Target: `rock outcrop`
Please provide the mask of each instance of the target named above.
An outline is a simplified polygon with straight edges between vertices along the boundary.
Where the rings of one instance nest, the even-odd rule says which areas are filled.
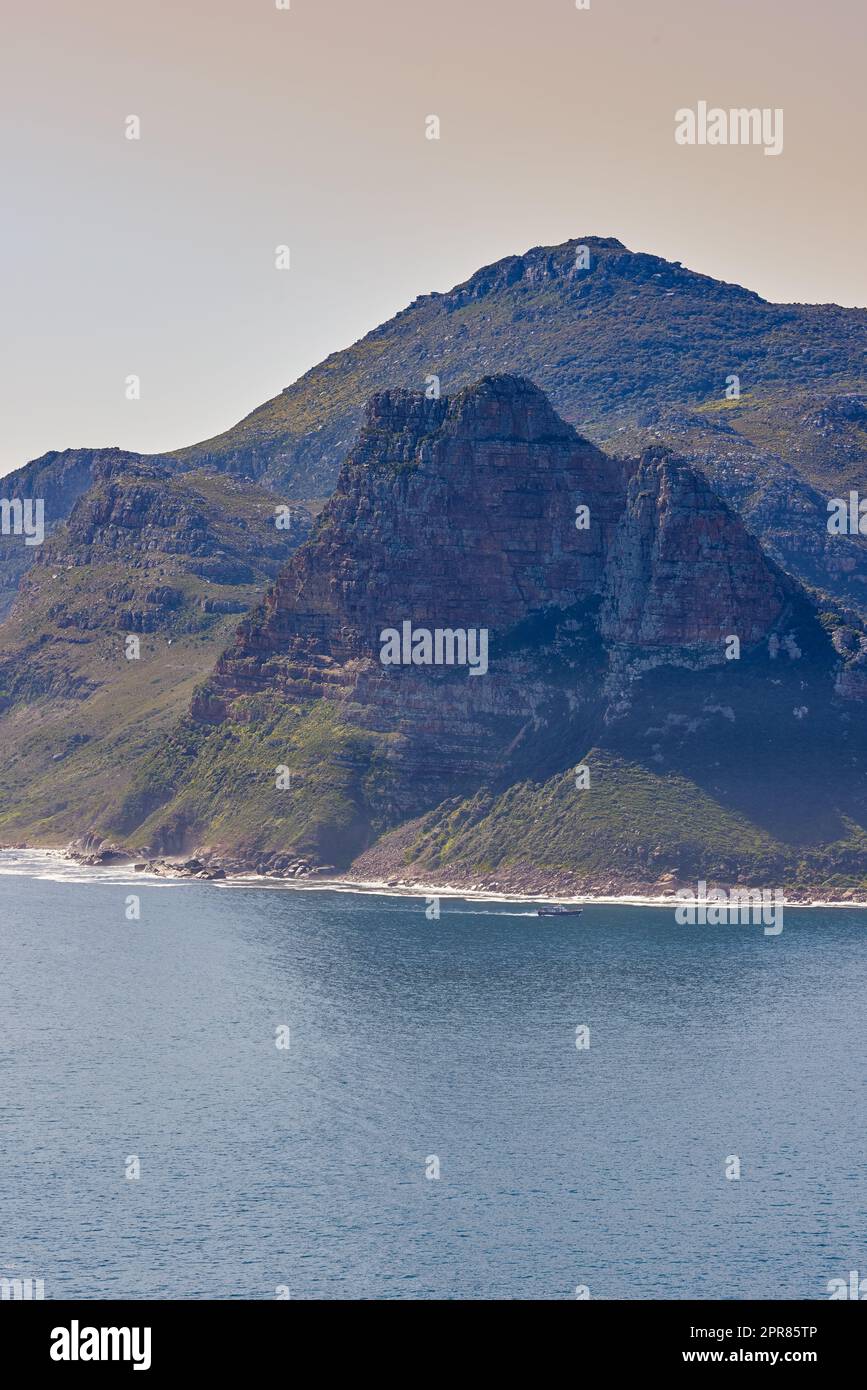
[[[170,795],[140,831],[151,843],[179,845],[176,827],[220,863],[241,844],[252,867],[292,852],[343,865],[390,828],[433,814],[431,843],[449,842],[509,804],[512,790],[528,781],[555,786],[593,748],[677,772],[686,789],[709,738],[735,760],[738,739],[762,743],[783,717],[801,735],[807,700],[832,700],[841,662],[804,591],[767,558],[741,521],[693,469],[657,448],[632,461],[610,458],[560,420],[539,388],[521,377],[487,377],[450,399],[399,390],[378,393],[369,403],[359,438],[310,540],[287,562],[261,608],[250,615],[194,699],[168,779]],[[408,624],[411,633],[486,632],[486,670],[474,673],[469,663],[428,663],[422,637],[418,663],[383,663],[384,638]],[[645,876],[676,874],[683,865],[638,844]],[[610,824],[588,836],[595,853],[617,855]],[[288,773],[284,800],[273,793],[275,761]],[[774,776],[775,759],[756,754],[757,777]],[[468,882],[475,870],[465,864],[457,878]],[[732,761],[731,788],[744,778]]]
[[[770,633],[796,589],[766,558],[740,521],[696,472],[657,448],[631,464],[608,457],[560,420],[540,390],[520,377],[486,378],[450,399],[428,400],[420,393],[385,391],[370,401],[360,435],[314,538],[283,570],[260,614],[245,623],[194,706],[194,716],[207,721],[230,717],[235,698],[269,686],[284,699],[334,698],[356,707],[355,717],[406,725],[432,720],[454,728],[444,703],[463,702],[479,716],[530,719],[549,694],[547,681],[576,677],[597,637],[611,653],[648,663],[721,664],[728,633],[748,649]],[[484,685],[456,669],[385,669],[380,661],[381,632],[407,620],[417,629],[485,628],[489,635],[491,680]]]

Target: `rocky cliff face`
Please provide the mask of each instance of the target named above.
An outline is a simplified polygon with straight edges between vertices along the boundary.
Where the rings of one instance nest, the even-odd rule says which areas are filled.
[[[533,677],[551,653],[567,669],[579,667],[588,624],[609,652],[650,662],[720,663],[726,634],[735,633],[747,649],[771,632],[795,590],[791,582],[764,558],[756,542],[700,475],[657,448],[632,464],[607,457],[560,420],[540,390],[521,377],[486,378],[453,398],[428,401],[420,393],[382,392],[369,403],[359,438],[314,538],[285,569],[265,602],[264,613],[245,626],[195,706],[201,717],[224,718],[236,696],[271,682],[289,698],[353,697],[363,685],[367,701],[398,712],[415,691],[440,693],[443,679],[476,707],[502,699],[531,716]],[[485,628],[489,633],[493,693],[487,696],[466,673],[384,669],[379,659],[380,633],[407,620],[422,628]]]
[[[630,472],[619,523],[607,546],[605,590],[601,621],[602,636],[617,649],[631,649],[637,658],[676,661],[685,656],[694,663],[719,664],[724,636],[736,634],[744,647],[752,647],[770,632],[795,589],[789,580],[769,563],[737,517],[721,501],[700,473],[656,449],[649,449]]]
[[[176,571],[193,574],[223,585],[247,585],[277,574],[288,553],[309,536],[313,519],[304,504],[294,503],[283,528],[275,527],[275,500],[267,492],[238,480],[210,476],[204,473],[166,474],[161,467],[142,459],[119,462],[109,458],[94,462],[90,488],[75,503],[58,544],[37,552],[36,561],[45,565],[55,564],[56,552],[82,566],[119,561],[131,571],[163,568],[168,555]]]
[[[43,502],[46,534],[50,536],[68,517],[78,499],[86,493],[93,483],[98,463],[103,462],[108,466],[121,467],[136,460],[139,456],[115,449],[71,449],[61,453],[51,452],[31,462],[0,482],[0,496],[10,499],[39,499]],[[15,599],[22,578],[39,557],[39,548],[24,545],[20,536],[0,534],[0,621],[5,616]]]
[[[695,471],[657,448],[632,461],[609,458],[560,419],[541,392],[524,378],[489,377],[447,400],[399,390],[379,393],[369,403],[360,435],[312,537],[287,563],[261,609],[251,614],[192,701],[191,716],[148,777],[163,790],[155,802],[141,779],[119,829],[156,849],[193,847],[272,865],[300,853],[344,866],[392,827],[418,826],[398,847],[405,858],[420,834],[426,873],[444,873],[443,845],[480,845],[479,822],[533,802],[519,787],[565,788],[587,758],[608,788],[595,791],[594,807],[612,799],[604,826],[562,838],[579,805],[542,792],[535,811],[562,857],[575,862],[589,845],[621,866],[638,855],[649,882],[692,864],[710,832],[680,851],[636,845],[619,800],[636,767],[670,810],[664,789],[675,778],[685,804],[690,794],[744,843],[725,863],[736,875],[749,838],[746,783],[772,787],[793,754],[811,760],[805,717],[821,709],[822,728],[848,738],[848,716],[839,701],[841,661],[805,593],[769,560],[738,518]],[[428,663],[423,640],[417,662],[383,663],[383,637],[409,631],[485,630],[488,643],[484,673],[464,664]],[[784,863],[773,835],[791,832],[780,823],[773,833],[753,831],[769,862]],[[639,818],[643,831],[664,841],[673,828],[656,827],[651,807]],[[475,871],[470,848],[456,876]],[[602,766],[632,769],[606,778]],[[277,791],[274,771],[290,774]]]
[[[323,695],[335,684],[336,668],[346,668],[342,680],[355,684],[360,675],[382,684],[382,699],[394,683],[379,663],[380,631],[408,619],[420,627],[488,627],[500,651],[521,622],[548,609],[585,603],[601,593],[606,538],[623,506],[624,469],[581,439],[553,413],[543,395],[528,383],[509,378],[486,381],[452,400],[429,401],[416,392],[386,392],[372,398],[359,439],[317,532],[296,565],[287,566],[265,604],[264,618],[249,625],[218,667],[211,698],[226,702],[249,681],[275,680],[288,694]],[[576,505],[584,497],[592,499],[593,523],[587,530],[576,530]]]

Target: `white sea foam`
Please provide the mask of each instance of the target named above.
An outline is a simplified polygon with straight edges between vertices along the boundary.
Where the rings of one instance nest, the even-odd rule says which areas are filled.
[[[401,899],[437,898],[478,903],[514,904],[551,903],[644,907],[672,910],[679,901],[674,895],[594,894],[563,896],[552,894],[516,894],[430,884],[396,885],[377,880],[361,881],[343,879],[287,880],[252,874],[208,881],[187,877],[132,871],[128,865],[85,866],[66,858],[64,851],[57,849],[0,850],[0,877],[14,875],[64,883],[101,884],[108,886],[132,886],[146,882],[148,887],[187,888],[193,883],[224,891],[235,891],[251,888],[270,891],[330,892]],[[807,903],[793,900],[786,904],[792,908],[840,908],[852,910],[867,910],[867,902],[810,899]],[[535,912],[517,912],[509,914],[500,912],[492,915],[536,916]]]

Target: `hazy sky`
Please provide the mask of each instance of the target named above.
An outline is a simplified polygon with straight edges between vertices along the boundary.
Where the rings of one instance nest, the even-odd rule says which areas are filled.
[[[4,0],[0,92],[3,110],[2,339],[2,473],[51,448],[112,444],[151,452],[201,440],[227,427],[332,351],[349,344],[421,293],[446,289],[500,256],[577,236],[605,234],[777,299],[867,305],[865,60],[867,8],[864,0],[595,0],[585,12],[571,0],[294,0],[285,12],[272,0]],[[675,110],[704,100],[713,105],[784,108],[784,152],[776,159],[753,147],[681,147],[674,140]],[[276,270],[273,251],[282,243],[291,247],[291,270]],[[141,377],[141,400],[125,399],[125,378]],[[440,141],[425,139],[425,117],[440,117]],[[124,138],[129,114],[141,118],[141,140]]]

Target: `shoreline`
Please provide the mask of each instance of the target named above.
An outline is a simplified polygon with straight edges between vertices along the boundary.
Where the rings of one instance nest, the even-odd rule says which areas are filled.
[[[425,897],[456,898],[465,900],[519,903],[561,903],[565,905],[597,905],[649,907],[670,909],[682,904],[703,901],[699,898],[685,899],[677,898],[674,894],[660,895],[646,895],[638,893],[628,893],[617,895],[587,893],[568,896],[553,894],[532,894],[510,893],[489,889],[474,889],[440,885],[396,884],[375,880],[336,879],[332,880],[317,880],[314,886],[403,897]],[[867,911],[867,901],[810,899],[806,901],[784,897],[783,905],[788,908],[847,908]],[[290,882],[288,886],[302,886]]]
[[[617,893],[587,891],[573,894],[511,891],[475,885],[443,884],[311,874],[296,878],[252,871],[225,873],[215,877],[209,870],[199,873],[184,870],[183,861],[160,860],[158,866],[136,869],[134,858],[121,858],[101,864],[88,863],[66,848],[0,845],[0,871],[6,855],[22,854],[39,856],[92,873],[95,882],[109,874],[125,874],[132,880],[169,883],[204,882],[223,888],[261,887],[271,890],[283,888],[301,891],[330,891],[412,899],[423,898],[455,899],[473,902],[536,904],[550,903],[571,906],[615,906],[672,909],[681,904],[703,901],[697,897],[677,898],[674,892],[655,894],[634,890]],[[799,909],[838,909],[867,910],[867,900],[841,899],[822,899],[800,895],[789,898],[782,889],[784,907]],[[27,876],[28,868],[22,867],[22,876]]]

